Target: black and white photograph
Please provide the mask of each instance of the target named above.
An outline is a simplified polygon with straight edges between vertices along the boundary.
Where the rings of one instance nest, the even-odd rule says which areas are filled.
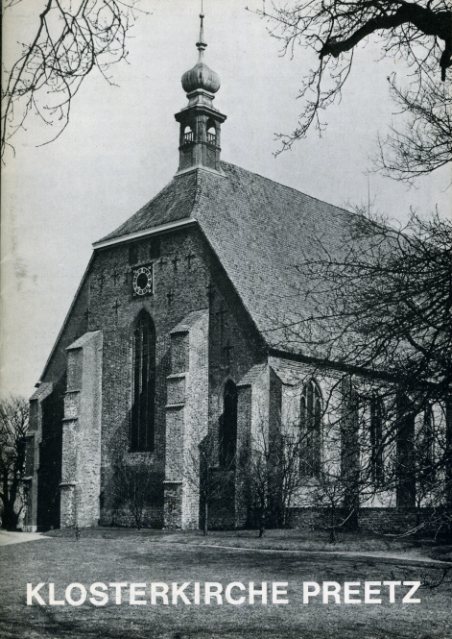
[[[452,5],[448,0],[2,0],[0,468],[0,638],[9,639],[451,639],[452,566]]]

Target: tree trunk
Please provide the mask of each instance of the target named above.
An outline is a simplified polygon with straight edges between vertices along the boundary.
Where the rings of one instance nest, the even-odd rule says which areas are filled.
[[[265,530],[265,510],[266,509],[262,508],[259,514],[259,533],[258,537],[261,538],[263,537]]]
[[[446,505],[447,511],[446,515],[449,521],[448,530],[448,536],[452,541],[452,389],[451,387],[450,392],[446,398],[446,448],[445,452],[446,486]]]
[[[208,502],[207,498],[205,498],[204,503],[204,508],[203,527],[203,535],[206,536],[208,535]]]
[[[336,537],[335,524],[336,522],[335,509],[334,505],[332,505],[330,511],[330,534],[329,543],[334,544],[336,543]]]
[[[6,501],[3,511],[2,516],[2,521],[1,525],[2,529],[6,530],[13,531],[17,530],[17,527],[19,516],[14,509],[14,505],[10,501]]]

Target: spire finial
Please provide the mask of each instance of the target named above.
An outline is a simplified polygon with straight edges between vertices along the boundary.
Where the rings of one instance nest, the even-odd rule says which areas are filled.
[[[200,29],[198,43],[197,41],[196,46],[199,52],[199,59],[203,58],[203,53],[207,46],[207,44],[204,39],[204,13],[203,0],[201,0],[201,10],[199,15],[200,21]]]
[[[204,39],[204,21],[203,2],[201,2],[201,13],[199,14],[200,22],[200,27],[199,38],[196,44],[199,54],[198,60],[194,67],[184,73],[181,80],[183,89],[189,94],[200,90],[210,94],[209,100],[214,98],[211,96],[216,93],[220,87],[220,80],[217,74],[208,67],[204,60],[204,54],[207,44]]]

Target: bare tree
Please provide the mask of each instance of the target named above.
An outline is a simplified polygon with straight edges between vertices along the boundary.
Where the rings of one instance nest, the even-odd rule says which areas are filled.
[[[115,512],[124,508],[129,511],[138,530],[146,526],[146,512],[155,495],[156,482],[150,455],[146,452],[133,454],[133,457],[127,455],[127,444],[118,436],[114,444],[112,459],[112,465],[113,475],[112,480],[113,502],[113,508]]]
[[[315,345],[325,358],[334,361],[338,357],[347,365],[381,372],[405,382],[408,391],[424,383],[429,400],[445,398],[451,383],[451,363],[452,329],[450,318],[452,303],[452,222],[437,216],[425,221],[414,213],[405,228],[397,228],[355,213],[345,214],[341,247],[328,245],[322,237],[312,238],[312,255],[305,255],[299,264],[294,266],[304,278],[303,294],[309,302],[310,315],[285,327],[288,337],[300,346],[304,344]],[[316,335],[308,330],[314,322],[318,329]]]
[[[326,525],[330,543],[336,543],[338,530],[358,530],[360,523],[359,517],[361,508],[369,505],[386,492],[395,490],[393,453],[394,449],[394,427],[388,423],[388,415],[383,413],[385,388],[380,383],[363,379],[345,372],[336,376],[330,392],[325,398],[324,414],[322,422],[323,440],[322,463],[314,477],[311,490],[314,505],[325,510],[327,517]]]
[[[379,154],[375,165],[387,176],[398,180],[411,181],[416,177],[430,173],[452,161],[452,83],[436,83],[431,77],[427,76],[422,86],[417,90],[403,89],[397,86],[393,77],[389,78],[393,98],[407,118],[403,128],[392,127],[388,136],[384,139],[379,139]]]
[[[337,530],[356,530],[359,526],[360,507],[367,505],[386,492],[397,490],[397,477],[394,464],[394,455],[397,426],[392,423],[383,427],[383,414],[378,426],[375,420],[374,399],[384,402],[386,389],[379,380],[367,380],[346,372],[333,371],[321,363],[318,367],[312,366],[300,384],[299,391],[291,390],[291,404],[298,403],[305,412],[279,423],[275,433],[268,430],[262,420],[240,459],[246,475],[252,524],[257,525],[261,538],[268,526],[291,526],[294,508],[301,509],[299,514],[317,527],[329,530],[331,543],[336,543]],[[304,393],[316,377],[323,380],[323,393],[318,402]]]
[[[360,503],[370,499],[379,493],[381,487],[370,470],[372,463],[371,451],[374,445],[370,442],[365,424],[366,401],[359,401],[357,390],[359,382],[348,373],[340,374],[336,370],[332,376],[326,367],[314,368],[310,370],[300,388],[300,394],[297,398],[301,408],[299,423],[292,424],[291,431],[296,438],[297,444],[290,455],[293,493],[287,506],[288,512],[293,505],[304,509],[308,524],[329,530],[331,544],[336,542],[337,529],[357,529]],[[309,396],[309,390],[318,385],[314,378],[322,379],[322,394]]]
[[[383,433],[377,433],[375,416],[367,415],[365,431],[378,438],[378,442],[359,441],[360,448],[369,448],[368,460],[360,470],[359,491],[363,498],[372,484],[369,480],[379,464],[377,457],[390,447],[395,452],[396,462],[377,490],[396,490],[400,501],[414,505],[416,489],[434,509],[438,525],[449,525],[452,517],[452,223],[436,216],[426,221],[413,214],[406,228],[394,228],[379,220],[366,219],[363,215],[351,214],[345,224],[340,250],[327,245],[322,237],[313,242],[316,250],[296,267],[310,284],[301,292],[312,310],[310,316],[286,326],[287,337],[301,348],[312,347],[322,353],[325,362],[340,362],[343,378],[352,374],[356,390],[364,398],[380,397],[384,406],[384,418],[378,421],[388,425]],[[418,423],[436,410],[436,421],[441,428]]]
[[[266,528],[270,521],[274,501],[272,488],[275,482],[274,474],[275,470],[272,460],[272,452],[269,439],[263,428],[261,428],[257,438],[252,438],[249,444],[249,449],[243,451],[242,461],[245,465],[249,496],[249,506],[251,510],[252,518],[256,520],[259,538],[263,537]]]
[[[24,506],[24,491],[23,480],[25,472],[25,464],[26,436],[29,424],[29,414],[28,403],[24,398],[18,397],[0,400],[0,488],[1,510],[1,526],[9,530],[15,530]]]
[[[215,470],[218,466],[218,443],[214,433],[211,429],[202,440],[198,446],[191,448],[187,453],[183,471],[184,479],[191,493],[198,499],[200,510],[200,518],[203,534],[207,537],[210,526],[210,509],[213,501],[221,498],[223,490],[222,484],[216,476]],[[235,456],[228,464],[226,470],[232,470],[235,466]]]
[[[295,0],[281,6],[276,5],[269,13],[264,6],[261,15],[269,21],[272,35],[281,40],[284,52],[294,53],[296,47],[300,46],[316,55],[317,63],[306,74],[298,94],[305,102],[297,126],[292,133],[279,135],[282,150],[291,148],[294,142],[304,137],[312,124],[321,130],[325,123],[319,118],[322,111],[338,99],[352,69],[353,59],[359,45],[374,35],[379,37],[382,55],[402,60],[407,63],[412,85],[417,87],[417,91],[423,91],[425,73],[434,74],[437,68],[442,80],[446,81],[446,73],[452,62],[452,11],[448,0],[419,0],[410,2],[403,0],[315,0],[300,3]]]
[[[304,478],[300,470],[300,463],[305,434],[291,424],[280,423],[276,432],[271,434],[265,424],[264,420],[260,420],[257,430],[242,451],[240,463],[242,464],[246,481],[252,518],[257,525],[259,533],[259,538],[263,536],[267,526],[288,526],[290,522],[290,513],[293,502],[299,489],[304,483]]]
[[[317,478],[315,489],[312,491],[313,497],[313,504],[319,508],[325,509],[328,519],[329,542],[333,544],[337,542],[337,535],[338,529],[342,529],[350,518],[357,512],[349,506],[344,508],[344,504],[347,494],[349,488],[342,475],[329,473],[322,469]]]
[[[18,131],[25,128],[26,122],[32,114],[40,119],[43,124],[53,129],[46,143],[58,137],[69,123],[72,100],[77,93],[83,81],[96,68],[107,81],[111,83],[110,70],[112,65],[126,58],[127,54],[126,41],[127,34],[134,22],[139,0],[43,0],[36,4],[36,30],[30,42],[21,44],[18,56],[11,66],[2,72],[1,153],[2,160],[8,147],[13,149],[11,140]],[[10,0],[2,7],[5,12],[22,0]]]
[[[290,513],[297,493],[304,480],[300,472],[300,461],[306,434],[298,432],[294,435],[293,428],[283,427],[277,439],[277,456],[272,460],[276,467],[276,475],[279,498],[278,511],[278,523],[284,527],[290,526]]]

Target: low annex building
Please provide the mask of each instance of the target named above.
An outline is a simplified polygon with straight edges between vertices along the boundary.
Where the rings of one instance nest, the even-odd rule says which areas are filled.
[[[320,231],[332,250],[339,245],[349,216],[347,212],[220,159],[220,132],[226,117],[212,104],[221,81],[203,60],[205,45],[201,19],[198,63],[181,77],[188,100],[187,106],[175,115],[180,127],[178,172],[166,187],[121,226],[94,244],[93,254],[31,402],[31,425],[27,453],[28,509],[26,525],[30,529],[134,523],[121,490],[127,482],[128,469],[146,469],[146,490],[142,524],[157,527],[199,527],[204,515],[200,449],[207,440],[214,443],[207,473],[214,472],[221,490],[211,504],[210,525],[229,527],[247,525],[250,515],[243,473],[235,461],[243,454],[254,432],[276,433],[283,418],[297,424],[311,420],[313,428],[303,452],[311,467],[292,505],[298,510],[311,507],[310,488],[332,445],[322,433],[322,402],[335,376],[334,361],[320,378],[314,353],[295,351],[284,327],[310,314],[300,288],[304,280],[294,265],[310,250],[310,238]],[[394,494],[373,507],[396,506]]]

